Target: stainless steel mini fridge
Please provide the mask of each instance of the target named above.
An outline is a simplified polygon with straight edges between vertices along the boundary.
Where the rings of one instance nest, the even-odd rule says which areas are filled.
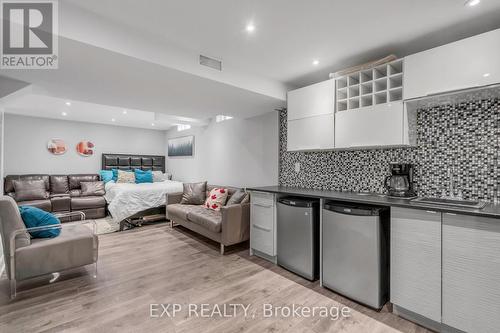
[[[277,209],[277,264],[309,280],[314,280],[318,278],[319,262],[319,204],[318,200],[303,198],[282,198],[278,200]]]
[[[388,298],[388,225],[389,214],[387,208],[326,202],[323,207],[322,236],[322,281],[324,286],[350,298],[373,308],[380,309],[386,302]]]

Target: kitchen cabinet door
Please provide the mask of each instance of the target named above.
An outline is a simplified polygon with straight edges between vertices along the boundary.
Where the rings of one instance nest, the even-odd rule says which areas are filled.
[[[305,118],[288,121],[287,132],[287,151],[304,151],[311,150],[334,149],[334,113],[329,114]]]
[[[334,79],[321,82],[302,88],[290,91],[287,94],[287,117],[289,121],[315,116],[330,114],[334,113]]]
[[[407,144],[404,140],[404,111],[403,102],[400,101],[386,104],[382,104],[360,109],[336,112],[335,117],[335,148],[341,148],[373,147],[382,146],[398,146]]]
[[[404,100],[440,93],[492,84],[500,83],[500,38],[500,29],[499,29],[415,54],[406,57],[404,64]]]
[[[397,208],[391,208],[390,271],[390,297],[393,304],[437,322],[441,322],[441,213],[437,212],[420,210]]]
[[[454,328],[467,332],[500,332],[500,222],[496,219],[444,213],[443,219],[443,323]]]

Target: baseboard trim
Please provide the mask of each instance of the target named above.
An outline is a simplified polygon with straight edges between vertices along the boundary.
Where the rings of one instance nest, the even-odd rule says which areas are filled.
[[[422,326],[437,332],[443,332],[443,326],[441,323],[425,317],[416,313],[401,307],[393,303],[393,313],[405,319],[418,324]]]
[[[252,254],[259,257],[271,262],[275,264],[277,264],[277,257],[275,256],[271,256],[269,255],[254,249],[251,249],[251,254]]]

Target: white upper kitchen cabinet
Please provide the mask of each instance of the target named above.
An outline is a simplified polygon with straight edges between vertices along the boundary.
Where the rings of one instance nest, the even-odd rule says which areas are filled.
[[[287,124],[287,151],[308,151],[332,149],[334,148],[334,113],[322,115],[293,120],[289,120]]]
[[[399,146],[408,144],[404,126],[404,109],[403,102],[397,101],[398,102],[387,103],[359,109],[344,111],[338,111],[335,116],[335,148],[341,148],[377,147],[380,146]]]
[[[406,100],[436,94],[500,83],[500,29],[499,29],[415,54],[406,57],[404,63],[404,99]]]
[[[334,80],[332,79],[287,92],[287,116],[289,121],[309,117],[335,113],[334,112]]]
[[[330,149],[334,149],[334,99],[335,81],[332,79],[288,92],[287,123],[287,151],[309,151]]]

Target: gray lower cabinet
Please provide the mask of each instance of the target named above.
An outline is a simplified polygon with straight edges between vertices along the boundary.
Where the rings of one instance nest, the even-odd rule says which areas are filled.
[[[391,215],[390,284],[390,297],[393,304],[406,310],[440,323],[441,319],[441,213],[432,211],[397,208],[391,208]]]
[[[276,252],[276,202],[275,195],[271,193],[252,191],[250,198],[251,203],[250,212],[250,250],[251,254],[256,254],[266,259],[273,261],[275,260]]]
[[[443,282],[443,307],[442,320],[445,325],[467,332],[500,332],[500,222],[496,219],[443,213],[443,250],[442,254],[443,266],[442,274]]]
[[[400,314],[437,330],[472,332],[500,332],[500,222],[496,219],[430,211],[396,208],[391,209],[391,301]]]

